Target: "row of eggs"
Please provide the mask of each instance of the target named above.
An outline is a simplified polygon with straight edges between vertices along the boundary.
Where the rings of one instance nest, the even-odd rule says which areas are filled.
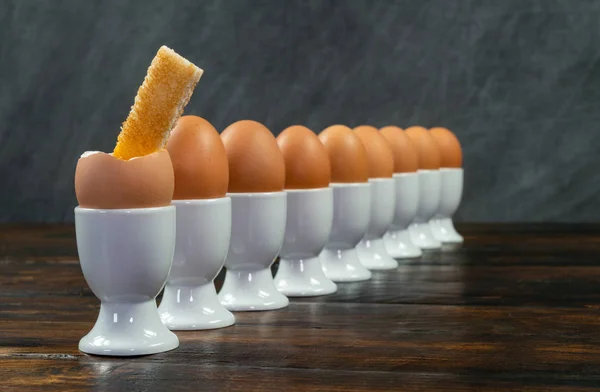
[[[463,240],[453,229],[451,217],[460,200],[462,189],[462,156],[459,143],[450,131],[413,127],[404,131],[396,127],[387,128],[331,126],[317,135],[303,126],[288,127],[276,139],[266,127],[254,121],[242,121],[232,124],[220,134],[206,120],[193,116],[182,117],[173,131],[164,151],[127,161],[117,161],[107,153],[85,153],[80,160],[76,171],[76,191],[79,203],[75,212],[78,249],[83,273],[93,292],[102,300],[100,316],[91,332],[80,341],[80,350],[93,354],[137,355],[163,351],[178,346],[177,337],[169,331],[219,328],[235,324],[234,311],[272,310],[288,306],[288,297],[325,295],[337,291],[337,283],[369,280],[372,269],[391,269],[398,265],[394,258],[418,257],[423,249],[439,249],[442,242],[458,243]],[[224,265],[227,271],[223,286],[217,295],[213,280]],[[280,259],[277,275],[273,278],[270,267],[278,255]],[[158,310],[154,299],[164,285],[164,295]],[[137,319],[144,336],[133,333]]]
[[[322,131],[318,136],[306,127],[292,126],[283,131],[276,139],[265,126],[255,121],[245,120],[231,124],[220,135],[208,121],[196,116],[184,116],[179,121],[170,136],[165,150],[126,161],[98,152],[86,152],[78,161],[75,178],[75,188],[79,205],[91,208],[139,208],[166,205],[173,199],[202,199],[222,197],[227,193],[280,191],[284,189],[305,189],[326,187],[331,183],[352,183],[365,182],[370,178],[391,178],[393,173],[414,172],[420,170],[462,167],[462,153],[460,143],[453,133],[444,128],[434,128],[429,131],[422,127],[410,127],[405,131],[392,125],[379,130],[370,126],[360,126],[352,130],[344,125],[334,125]]]

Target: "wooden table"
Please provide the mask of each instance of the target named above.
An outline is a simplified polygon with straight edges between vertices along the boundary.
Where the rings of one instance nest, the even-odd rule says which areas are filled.
[[[391,271],[374,273],[372,281],[339,285],[338,293],[325,297],[292,301],[287,310],[237,314],[236,326],[215,331],[178,333],[181,344],[177,350],[152,356],[125,359],[88,356],[77,350],[78,340],[93,326],[100,305],[85,283],[78,262],[72,226],[3,226],[0,230],[0,391],[45,390],[62,391],[87,390],[112,391],[284,391],[511,390],[594,390],[600,388],[600,225],[464,225],[458,228],[467,237],[464,249],[453,253],[431,253]]]

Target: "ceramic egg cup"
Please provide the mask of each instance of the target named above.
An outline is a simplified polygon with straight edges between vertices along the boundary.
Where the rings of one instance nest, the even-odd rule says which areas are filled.
[[[384,270],[393,269],[398,267],[398,263],[386,250],[384,241],[382,237],[386,233],[390,226],[394,216],[395,204],[395,180],[392,178],[375,178],[368,181],[371,185],[370,216],[369,225],[365,236],[357,246],[356,248],[359,259],[362,265],[371,270]]]
[[[415,172],[413,173],[395,173],[393,177],[395,181],[395,188],[396,196],[395,198],[396,206],[393,219],[390,228],[384,237],[385,246],[389,254],[396,259],[407,259],[420,257],[422,253],[421,249],[414,244],[409,233],[408,228],[409,224],[414,220],[418,210],[420,193],[419,190],[419,174]]]
[[[337,289],[336,284],[325,276],[319,256],[328,240],[331,230],[333,218],[333,190],[329,188],[319,188],[321,189],[287,190],[287,216],[284,240],[280,255],[279,265],[275,280],[277,288],[288,297],[307,297],[324,295],[334,293]]]
[[[85,278],[92,291],[101,301],[99,316],[93,328],[79,343],[79,349],[84,353],[112,356],[133,356],[153,354],[174,349],[179,345],[178,337],[163,324],[158,313],[155,299],[167,280],[171,267],[175,243],[176,217],[175,206],[166,207],[110,210],[75,208],[75,222],[77,246],[82,270]]]
[[[163,322],[170,330],[199,330],[221,328],[234,324],[236,318],[219,302],[213,281],[222,268],[229,246],[231,231],[231,201],[229,197],[212,199],[198,200],[175,200],[171,203],[176,207],[176,239],[173,263],[158,311]]]
[[[418,170],[419,182],[419,203],[416,216],[413,222],[409,227],[410,236],[414,244],[423,250],[437,250],[441,248],[441,243],[433,235],[430,229],[429,221],[437,212],[440,204],[441,188],[441,175],[440,170]]]
[[[456,212],[461,201],[463,188],[463,179],[464,173],[462,168],[443,168],[440,170],[442,179],[440,205],[437,213],[430,222],[430,228],[435,238],[442,243],[444,247],[448,246],[451,248],[460,246],[464,240],[462,236],[455,230],[452,219],[452,215]]]
[[[333,189],[334,203],[334,209],[332,227],[328,241],[320,256],[325,275],[334,282],[351,282],[367,280],[371,278],[371,272],[360,263],[357,252],[356,247],[365,235],[370,221],[371,183],[333,183],[329,185]]]
[[[219,293],[219,299],[226,308],[232,311],[254,311],[279,309],[288,306],[289,302],[288,298],[276,289],[270,268],[279,252],[283,243],[286,224],[286,192],[270,192],[268,193],[230,193],[232,209],[232,223],[231,238],[228,252],[225,263],[226,271],[225,281]]]

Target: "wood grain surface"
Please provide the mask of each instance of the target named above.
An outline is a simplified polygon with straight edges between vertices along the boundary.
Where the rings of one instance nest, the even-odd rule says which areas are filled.
[[[420,259],[402,263],[397,270],[374,273],[372,281],[340,284],[338,294],[316,298],[292,299],[290,306],[280,311],[236,313],[236,326],[212,331],[178,332],[181,347],[168,353],[127,359],[96,357],[84,354],[77,350],[78,341],[93,325],[100,305],[84,281],[78,261],[72,226],[31,226],[7,225],[0,227],[0,391],[46,390],[75,391],[332,391],[529,390],[585,391],[600,388],[600,225],[464,225],[459,227],[467,240],[462,250],[426,254]]]

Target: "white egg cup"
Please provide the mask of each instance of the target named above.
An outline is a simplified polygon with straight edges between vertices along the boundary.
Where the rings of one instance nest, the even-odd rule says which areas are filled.
[[[443,168],[440,170],[442,179],[440,205],[437,213],[430,222],[430,227],[434,237],[445,245],[459,245],[463,243],[464,239],[455,229],[453,224],[452,217],[460,205],[463,189],[463,180],[464,172],[462,168]]]
[[[165,284],[171,268],[175,244],[176,224],[175,206],[166,207],[110,210],[75,208],[75,223],[77,246],[82,270],[88,285],[101,302],[98,319],[90,332],[79,341],[79,349],[84,353],[112,356],[133,356],[153,354],[168,351],[179,346],[178,337],[163,324],[158,313],[155,298]]]
[[[225,261],[226,275],[224,283],[219,294],[220,301],[226,308],[232,311],[255,311],[279,309],[288,306],[289,302],[288,298],[277,290],[270,268],[281,249],[283,242],[286,223],[286,193],[282,191],[265,193],[230,193],[232,208],[232,226],[229,250]]]
[[[229,246],[231,231],[231,201],[229,197],[212,199],[198,200],[175,200],[171,203],[176,207],[176,239],[173,263],[158,311],[163,322],[170,330],[201,330],[221,328],[234,324],[236,318],[219,301],[214,284],[214,279],[223,267]]]
[[[437,212],[440,204],[441,188],[441,174],[440,170],[418,170],[419,182],[419,204],[415,218],[413,222],[409,227],[410,236],[414,244],[423,250],[436,250],[441,248],[441,243],[433,235],[430,229],[429,221]]]
[[[334,282],[351,282],[367,280],[371,278],[371,272],[361,264],[357,254],[356,247],[365,235],[370,221],[371,183],[333,183],[329,185],[333,189],[334,203],[334,208],[332,228],[327,244],[321,253],[320,258],[325,275]]]
[[[374,178],[368,180],[371,185],[370,216],[369,225],[365,236],[356,247],[357,253],[360,261],[363,266],[371,270],[386,270],[398,268],[398,263],[386,250],[384,241],[382,237],[388,230],[394,217],[395,205],[395,180],[392,178]]]
[[[280,255],[279,267],[275,279],[275,283],[280,292],[289,297],[306,297],[330,294],[338,291],[335,283],[325,276],[319,256],[328,240],[331,231],[333,219],[333,190],[329,188],[321,188],[319,189],[295,190],[286,190],[287,196],[287,216],[284,240]]]
[[[396,185],[395,187],[396,195],[395,199],[396,205],[394,216],[390,228],[384,237],[385,246],[389,254],[396,259],[407,259],[420,257],[422,253],[421,249],[413,243],[408,230],[410,223],[413,222],[418,210],[420,194],[419,189],[419,175],[415,172],[410,173],[396,173],[393,175]]]

